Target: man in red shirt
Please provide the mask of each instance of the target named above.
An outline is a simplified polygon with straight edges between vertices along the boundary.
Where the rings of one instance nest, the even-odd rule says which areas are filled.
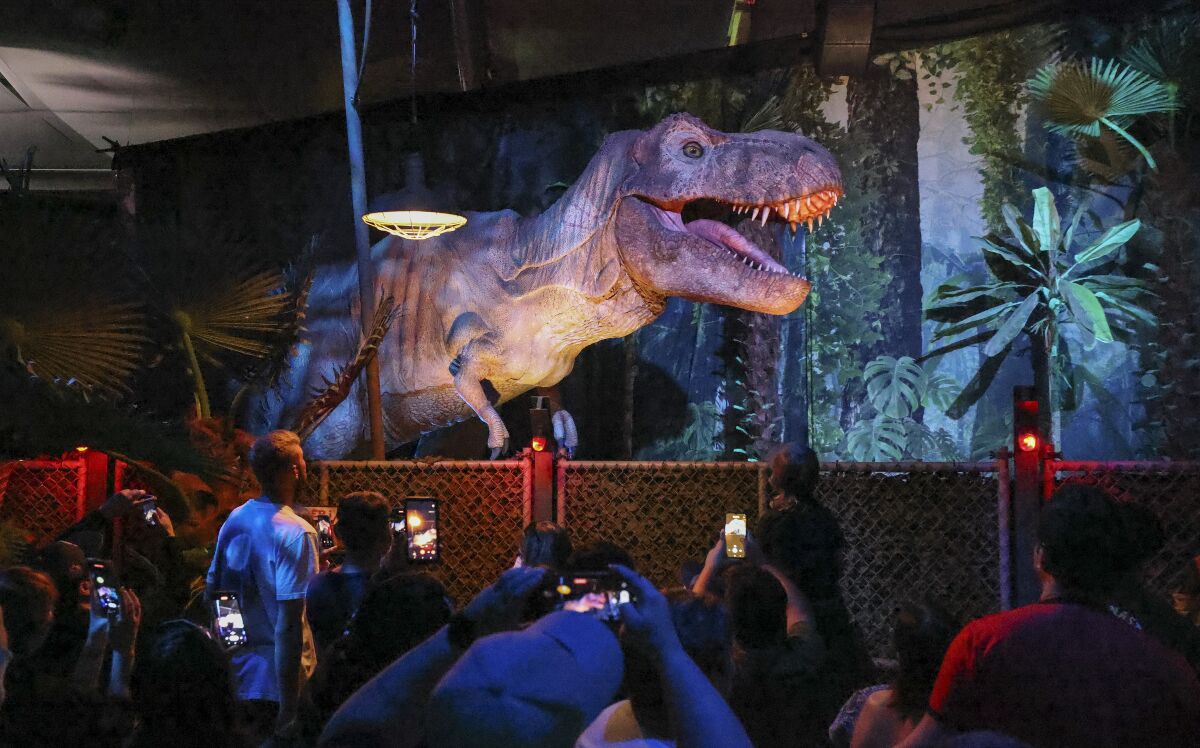
[[[1042,513],[1035,564],[1043,585],[1040,602],[976,620],[961,630],[945,656],[930,700],[929,713],[901,746],[935,746],[959,732],[986,730],[1008,734],[1033,746],[1194,746],[1200,744],[1200,683],[1184,659],[1139,630],[1138,623],[1113,614],[1108,605],[1110,595],[1122,578],[1135,570],[1143,555],[1127,525],[1128,514],[1099,488],[1073,485],[1060,490]]]

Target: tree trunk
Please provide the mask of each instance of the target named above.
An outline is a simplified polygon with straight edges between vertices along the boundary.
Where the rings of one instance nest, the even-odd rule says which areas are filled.
[[[880,69],[876,75],[851,78],[847,90],[848,129],[852,135],[864,137],[878,146],[869,163],[862,164],[862,171],[873,184],[863,185],[879,194],[880,199],[863,213],[863,251],[884,257],[883,268],[893,277],[879,310],[864,310],[881,324],[884,340],[868,352],[864,362],[883,354],[918,357],[922,348],[922,305],[920,208],[917,143],[919,134],[919,108],[915,78],[900,81]]]

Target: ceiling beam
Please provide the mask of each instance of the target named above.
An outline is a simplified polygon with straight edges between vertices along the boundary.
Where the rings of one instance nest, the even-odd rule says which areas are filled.
[[[818,70],[822,75],[843,76],[860,75],[866,72],[870,61],[876,13],[875,0],[825,0],[820,16],[820,40],[816,59]]]

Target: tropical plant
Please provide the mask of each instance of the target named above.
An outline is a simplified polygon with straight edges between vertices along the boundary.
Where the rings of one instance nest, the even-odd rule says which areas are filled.
[[[1087,62],[1062,61],[1048,65],[1039,70],[1029,82],[1030,94],[1045,107],[1047,118],[1046,126],[1052,131],[1075,137],[1099,138],[1103,127],[1123,138],[1140,152],[1151,169],[1156,169],[1157,165],[1149,150],[1128,131],[1133,120],[1140,116],[1174,111],[1178,106],[1173,88],[1139,70],[1116,61],[1093,58]]]
[[[868,402],[875,413],[859,420],[846,434],[846,449],[853,459],[863,461],[939,458],[943,459],[957,457],[957,448],[951,435],[942,429],[934,431],[917,418],[918,412],[927,406],[944,410],[953,399],[958,388],[953,378],[943,373],[928,372],[909,356],[897,358],[884,355],[865,365],[863,374]]]
[[[178,226],[140,227],[137,244],[130,257],[144,282],[142,290],[157,318],[166,325],[169,337],[186,358],[188,373],[193,382],[197,413],[202,420],[212,417],[209,391],[204,378],[204,365],[234,370],[239,375],[248,374],[264,360],[287,351],[297,335],[307,278],[298,286],[283,272],[262,267],[248,243],[238,237],[228,236],[214,238],[198,236]]]
[[[106,257],[116,239],[105,229],[104,216],[75,206],[57,206],[36,200],[35,196],[15,193],[0,200],[0,252],[6,265],[0,276],[0,363],[6,363],[8,375],[35,378],[61,390],[74,390],[87,396],[113,396],[126,392],[129,376],[141,365],[147,339],[143,309],[126,294]]]
[[[983,342],[985,362],[946,411],[950,418],[961,418],[986,391],[1020,335],[1027,335],[1042,364],[1035,355],[1035,374],[1044,425],[1059,442],[1059,405],[1075,406],[1077,373],[1069,346],[1063,344],[1063,330],[1073,329],[1085,351],[1114,340],[1133,341],[1138,323],[1153,323],[1154,318],[1138,301],[1149,292],[1143,282],[1115,272],[1115,254],[1141,227],[1137,218],[1111,227],[1089,244],[1076,248],[1076,233],[1086,212],[1081,205],[1064,232],[1053,196],[1046,187],[1033,190],[1034,208],[1032,223],[1006,204],[1004,214],[1011,236],[1002,238],[992,233],[981,239],[989,279],[981,279],[964,274],[952,277],[938,287],[926,302],[926,318],[939,323],[932,340],[959,339],[923,356],[927,359]]]
[[[722,448],[716,443],[722,427],[722,413],[715,402],[692,403],[688,404],[688,415],[686,424],[678,434],[668,439],[659,440],[639,451],[638,459],[706,460],[712,460]]]

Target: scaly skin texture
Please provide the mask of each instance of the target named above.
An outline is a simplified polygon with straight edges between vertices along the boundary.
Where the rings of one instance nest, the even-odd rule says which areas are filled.
[[[782,315],[799,307],[810,287],[720,220],[743,214],[798,224],[824,217],[841,194],[841,174],[829,152],[801,135],[770,131],[732,135],[712,130],[692,116],[679,113],[644,132],[624,131],[609,136],[578,181],[542,215],[525,219],[513,212],[469,213],[465,228],[420,243],[389,237],[372,248],[377,284],[393,293],[401,310],[379,351],[386,439],[389,449],[476,414],[487,424],[494,453],[506,446],[508,433],[494,406],[535,387],[555,385],[570,372],[578,352],[595,341],[626,336],[655,319],[670,295]],[[307,312],[308,335],[279,390],[268,397],[259,428],[288,427],[322,379],[354,355],[358,332],[357,273],[353,264],[322,268],[314,280]],[[365,439],[365,393],[359,385],[305,442],[306,453],[317,460],[343,457]]]

